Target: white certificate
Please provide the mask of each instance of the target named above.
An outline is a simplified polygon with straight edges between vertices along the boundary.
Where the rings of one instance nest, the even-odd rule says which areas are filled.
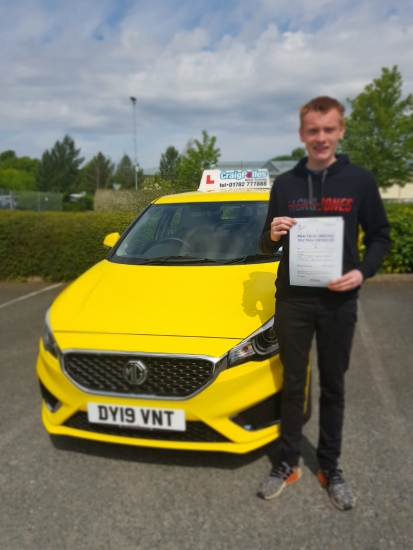
[[[299,286],[326,287],[330,281],[336,279],[342,275],[343,261],[344,221],[342,217],[324,217],[322,218],[297,218],[297,223],[289,230],[290,247],[289,254],[290,284]]]

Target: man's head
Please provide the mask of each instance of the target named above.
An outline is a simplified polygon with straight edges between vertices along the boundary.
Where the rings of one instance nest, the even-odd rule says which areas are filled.
[[[325,169],[335,161],[335,152],[339,141],[344,135],[344,106],[336,100],[330,97],[322,96],[314,99],[304,105],[300,109],[300,135],[301,141],[305,144],[308,155],[308,160],[307,165],[309,169],[320,170]]]

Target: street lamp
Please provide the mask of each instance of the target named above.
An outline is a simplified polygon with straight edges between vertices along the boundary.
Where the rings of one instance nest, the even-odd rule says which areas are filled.
[[[132,100],[133,110],[133,123],[134,145],[134,153],[135,175],[135,188],[137,191],[138,187],[137,174],[138,170],[137,155],[137,151],[136,130],[136,98],[134,97],[130,97],[131,102]]]

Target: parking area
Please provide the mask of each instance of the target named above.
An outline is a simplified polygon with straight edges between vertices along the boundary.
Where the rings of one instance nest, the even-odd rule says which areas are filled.
[[[347,403],[342,461],[345,476],[359,497],[355,510],[343,513],[334,508],[316,480],[315,446],[317,442],[317,370],[313,369],[313,417],[305,427],[303,442],[303,476],[300,482],[288,488],[279,499],[267,503],[255,496],[256,487],[269,470],[271,454],[276,450],[276,444],[247,455],[182,452],[104,444],[59,437],[53,444],[43,428],[40,417],[40,397],[35,372],[38,341],[43,331],[45,311],[63,287],[42,283],[0,283],[0,357],[1,373],[0,396],[0,550],[97,549],[229,549],[348,550],[411,549],[413,537],[413,463],[413,441],[411,429],[413,419],[412,328],[413,283],[365,283],[360,296],[358,322],[350,369],[347,378]]]

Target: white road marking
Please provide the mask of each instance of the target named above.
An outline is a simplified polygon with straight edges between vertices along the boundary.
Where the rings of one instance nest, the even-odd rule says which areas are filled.
[[[44,292],[58,287],[62,285],[64,283],[57,283],[59,284],[52,285],[48,287],[42,289],[38,291],[34,292],[28,294],[12,300],[8,302],[1,304],[0,305],[0,309],[26,299]]]

